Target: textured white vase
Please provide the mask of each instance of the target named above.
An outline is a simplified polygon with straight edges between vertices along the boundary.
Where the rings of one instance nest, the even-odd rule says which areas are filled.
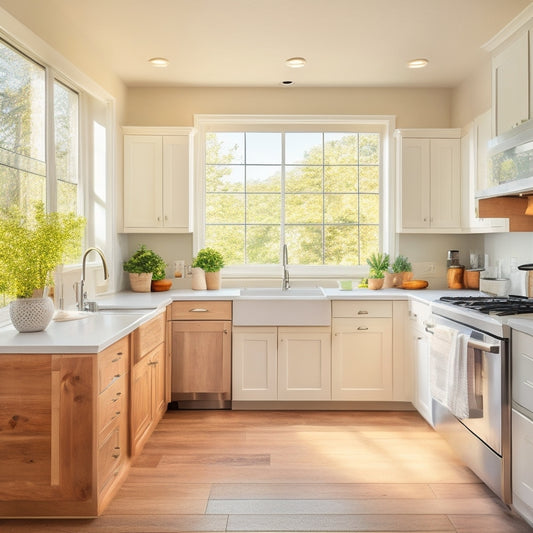
[[[192,284],[191,286],[192,290],[205,290],[207,289],[205,272],[201,268],[197,267],[193,267],[192,270],[192,281],[191,279]]]
[[[45,330],[52,319],[54,312],[54,305],[51,298],[46,297],[44,298],[23,298],[12,301],[9,307],[10,313],[10,317],[14,327],[20,332],[36,332]]]

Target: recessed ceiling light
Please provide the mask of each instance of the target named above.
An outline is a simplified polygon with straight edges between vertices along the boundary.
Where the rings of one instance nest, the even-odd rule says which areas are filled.
[[[293,57],[286,60],[286,65],[291,68],[300,68],[304,67],[306,63],[306,59],[302,57]]]
[[[165,58],[160,57],[156,57],[148,60],[152,65],[153,66],[159,68],[165,68],[169,65],[169,60]]]
[[[419,59],[414,59],[409,61],[407,64],[408,68],[414,69],[423,68],[427,66],[429,62],[429,60],[424,58],[417,58]]]

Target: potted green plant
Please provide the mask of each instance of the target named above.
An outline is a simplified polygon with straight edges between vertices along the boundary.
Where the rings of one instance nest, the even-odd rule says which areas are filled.
[[[0,292],[16,300],[10,301],[10,315],[14,326],[19,332],[42,331],[47,327],[53,315],[54,307],[52,300],[48,296],[48,287],[53,286],[53,271],[68,258],[80,256],[83,233],[86,221],[84,217],[69,213],[46,212],[43,202],[36,202],[29,214],[16,206],[0,212]]]
[[[194,279],[195,275],[198,276],[198,272],[193,272],[193,289],[198,288],[206,288],[209,290],[216,290],[221,288],[221,275],[220,271],[224,266],[224,260],[222,254],[212,248],[207,247],[199,250],[197,255],[194,259],[192,265],[193,269],[201,269],[205,275],[205,283],[206,287],[199,287],[201,284],[201,278],[198,282],[195,288]]]
[[[388,254],[380,252],[374,252],[366,261],[370,268],[368,278],[368,288],[374,290],[382,288],[385,274],[389,266],[390,258]]]
[[[402,255],[398,255],[394,261],[391,266],[393,272],[396,276],[394,282],[394,286],[400,286],[404,283],[402,282],[411,280],[413,275],[412,270],[412,266],[407,257]]]
[[[145,245],[141,244],[137,250],[127,261],[123,263],[123,270],[129,273],[130,283],[131,287],[134,292],[150,292],[151,288],[152,280],[162,280],[165,276],[166,263],[161,257],[151,249],[147,249]]]

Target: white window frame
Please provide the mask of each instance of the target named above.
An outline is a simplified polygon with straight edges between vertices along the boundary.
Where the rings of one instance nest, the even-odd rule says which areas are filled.
[[[206,134],[213,131],[290,131],[285,128],[290,128],[294,131],[304,131],[319,127],[326,128],[322,131],[348,131],[352,128],[370,127],[370,131],[377,131],[381,134],[380,175],[380,250],[393,255],[395,249],[394,228],[394,150],[393,133],[395,129],[395,117],[388,115],[381,116],[371,115],[358,116],[354,115],[194,115],[194,121],[197,132],[195,147],[195,209],[193,243],[193,254],[203,247],[205,240],[205,206],[206,202],[205,185],[206,168],[205,163],[205,144]],[[291,279],[355,277],[365,277],[369,268],[365,265],[346,266],[342,265],[291,265]],[[276,265],[243,265],[223,268],[223,277],[228,278],[278,278],[281,266]]]
[[[116,132],[116,111],[115,98],[46,42],[6,11],[0,7],[0,37],[10,46],[45,68],[47,99],[51,93],[55,79],[78,93],[79,97],[79,176],[78,209],[80,214],[88,216],[91,212],[92,192],[87,189],[92,185],[86,181],[87,170],[91,166],[88,158],[92,156],[92,140],[85,129],[89,118],[87,98],[94,98],[106,105],[106,167],[108,179],[106,186],[107,205],[111,208],[106,229],[104,253],[113,265],[121,265],[121,259],[115,245],[116,237],[116,219],[114,211],[116,204],[115,178],[116,158],[115,148]],[[52,117],[47,115],[46,119],[47,165],[47,195],[46,204],[48,210],[54,210],[56,202],[55,191],[56,187],[55,178],[50,180],[50,166],[55,164],[54,144],[48,141],[54,137],[54,126]],[[84,246],[92,245],[95,237],[92,227],[88,223]],[[0,309],[0,326],[8,322],[8,307]],[[70,272],[74,275],[81,271],[81,264],[67,266],[62,272]],[[87,268],[98,267],[99,263],[91,257]],[[115,290],[114,281],[109,287],[109,291]]]

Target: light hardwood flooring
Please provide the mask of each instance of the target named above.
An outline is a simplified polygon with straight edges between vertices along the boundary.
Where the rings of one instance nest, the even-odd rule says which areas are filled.
[[[102,517],[92,520],[0,520],[0,532],[57,532],[154,533],[239,531],[244,532],[303,531],[457,533],[525,533],[533,530],[504,506],[479,480],[472,472],[457,460],[446,443],[414,412],[321,412],[169,411],[134,464],[127,480]]]

